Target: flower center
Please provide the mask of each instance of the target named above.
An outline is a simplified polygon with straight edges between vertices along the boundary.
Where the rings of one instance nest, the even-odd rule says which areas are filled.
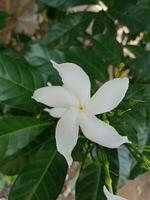
[[[78,108],[80,112],[84,112],[84,110],[83,106],[79,106],[79,108]]]

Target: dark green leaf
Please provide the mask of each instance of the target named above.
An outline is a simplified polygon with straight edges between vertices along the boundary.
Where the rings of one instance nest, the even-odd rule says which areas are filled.
[[[31,64],[29,65],[40,66],[47,64],[45,63],[50,63],[51,58],[53,60],[54,60],[59,63],[64,62],[64,56],[63,52],[55,49],[50,49],[37,43],[37,44],[30,45],[29,49],[27,49],[26,53],[25,51],[25,56],[26,60]]]
[[[128,46],[127,47],[128,49],[135,54],[136,58],[128,61],[128,64],[129,66],[132,70],[133,75],[134,79],[134,81],[135,81],[139,80],[137,81],[141,83],[146,83],[150,84],[150,52],[148,52],[143,49],[138,47]]]
[[[74,161],[81,161],[81,162],[85,159],[87,151],[86,148],[87,150],[87,139],[85,138],[78,138],[78,140],[77,144],[73,150],[72,155]]]
[[[11,176],[14,175],[18,174],[22,169],[28,160],[26,155],[28,154],[25,151],[24,154],[20,152],[18,152],[15,154],[11,156],[10,156],[6,159],[0,163],[0,170],[3,174]]]
[[[11,191],[9,196],[9,200],[37,200],[41,199],[48,200],[56,200],[58,195],[60,193],[64,183],[67,171],[67,164],[64,158],[59,154],[57,152],[55,145],[53,141],[49,142],[51,143],[48,143],[41,148],[36,154],[30,162],[23,170],[18,177]]]
[[[150,96],[150,86],[149,84],[139,83],[135,82],[134,84],[130,84],[130,86],[127,92],[126,99],[129,102],[124,102],[129,104],[126,105],[129,107],[130,107],[139,103],[143,106],[146,104],[149,104]]]
[[[38,104],[33,100],[31,98],[35,89],[40,87],[43,86],[43,79],[39,72],[26,64],[27,63],[20,62],[19,60],[11,58],[11,57],[1,54],[0,57],[0,102],[4,104],[10,105],[27,111],[36,111],[37,107]]]
[[[97,35],[95,36],[94,37],[94,48],[97,54],[103,61],[104,62],[107,64],[115,64],[115,65],[120,63],[122,60],[123,54],[121,44],[120,44],[114,39],[116,38],[111,37],[106,36],[108,35]]]
[[[141,57],[145,52],[144,48],[143,48],[139,46],[131,45],[126,45],[126,48],[133,53],[135,57]]]
[[[73,40],[74,41],[76,37],[77,36],[78,36],[83,32],[85,31],[86,27],[87,27],[94,16],[94,14],[92,13],[74,13],[76,14],[69,15],[61,22],[54,24],[46,34],[43,38],[41,42],[42,45],[47,45],[54,44],[56,45],[57,43],[61,46]]]
[[[110,35],[110,37],[115,36],[116,32],[116,28],[114,22],[107,16],[106,12],[102,11],[100,12],[96,15],[96,17],[94,21],[93,28],[93,35],[101,33],[102,34],[107,34],[108,39]]]
[[[7,157],[12,155],[18,151],[19,150],[26,146],[37,136],[42,133],[44,129],[45,129],[49,126],[49,122],[38,119],[32,117],[28,117],[18,116],[16,117],[1,117],[0,120],[0,159],[1,161]]]
[[[122,11],[125,10],[132,5],[135,5],[138,0],[127,0],[129,1],[119,0],[120,1],[116,0],[103,0],[103,1],[108,7],[108,8]]]
[[[119,21],[120,22],[124,25],[128,26],[131,32],[140,32],[145,30],[150,29],[150,5],[148,0],[144,0],[138,1],[137,2],[133,0],[133,6],[132,4],[129,6],[124,8],[127,8],[123,11],[119,9],[114,10],[116,9],[111,10],[112,15],[114,15]],[[120,4],[122,6],[119,6],[123,8],[125,7],[121,4]],[[123,2],[126,4],[126,1]],[[119,0],[118,2],[120,2]]]
[[[101,167],[95,164],[89,164],[85,169],[81,170],[79,177],[76,184],[76,200],[96,200],[101,200],[105,199],[103,195],[102,186],[103,188],[103,181],[104,181],[101,177]]]
[[[51,1],[47,0],[41,0],[39,1],[49,6],[56,7],[64,8],[71,7],[78,5],[89,4],[93,4],[99,2],[96,0],[75,0],[77,1],[71,0],[60,0],[62,1],[58,0],[49,0]]]
[[[145,123],[144,114],[141,110],[142,104],[141,102],[141,105],[139,104],[130,111],[129,111],[125,113],[121,116],[121,120],[119,124],[118,122],[118,127],[117,127],[120,133],[121,132],[125,134],[123,135],[127,135],[130,140],[135,143],[139,143],[144,144],[146,143],[148,137],[147,130],[146,131],[147,127]]]
[[[7,175],[14,175],[18,174],[22,170],[24,166],[28,164],[29,160],[32,159],[33,156],[42,145],[47,142],[50,138],[49,134],[45,131],[34,140],[28,145],[24,148],[20,150],[19,150],[14,154],[10,156],[9,156],[5,159],[0,162],[0,171],[3,173]],[[49,133],[49,130],[48,131]]]

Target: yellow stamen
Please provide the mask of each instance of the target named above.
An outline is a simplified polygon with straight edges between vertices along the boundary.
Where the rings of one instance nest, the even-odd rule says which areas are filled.
[[[80,113],[81,112],[85,111],[84,110],[84,109],[81,105],[79,108]]]

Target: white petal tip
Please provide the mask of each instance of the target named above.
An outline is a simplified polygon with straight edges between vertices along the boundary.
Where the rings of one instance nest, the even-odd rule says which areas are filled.
[[[127,136],[121,136],[120,145],[118,142],[118,145],[114,148],[118,148],[122,145],[126,143],[127,143],[129,144],[133,142],[129,141]]]
[[[113,194],[109,192],[106,186],[104,184],[103,189],[103,191],[105,195],[108,199],[109,200],[112,198]]]
[[[103,189],[104,194],[108,192],[108,191],[105,185],[104,184]]]
[[[33,99],[37,101],[38,101],[35,97],[35,93],[34,91],[33,96],[31,96],[31,99]]]
[[[58,65],[59,64],[54,61],[54,60],[50,60],[50,61],[54,67]]]
[[[127,136],[119,136],[121,137],[119,141],[118,139],[118,143],[111,148],[118,148],[122,145],[126,143],[130,144],[131,143],[133,142],[129,141]]]
[[[107,188],[105,187],[107,186],[103,186],[103,191],[107,199],[108,200],[128,200],[120,196],[116,195],[112,194],[114,193],[109,192]]]
[[[52,64],[55,63],[51,58],[50,61]]]
[[[131,143],[129,144],[133,143],[127,139],[129,138],[127,136],[123,136],[123,143]]]
[[[126,143],[131,144],[132,144],[132,142],[128,140]]]
[[[71,167],[73,160],[72,158],[68,159],[67,158],[67,162],[69,169]]]
[[[47,82],[47,86],[51,87],[53,85],[49,82]]]
[[[52,60],[50,60],[50,61],[55,69],[58,70],[59,66],[59,64]]]
[[[37,94],[37,90],[39,89],[35,90],[32,96],[31,95],[31,99],[33,99],[37,101],[38,102],[40,102],[38,97],[39,97]]]
[[[66,153],[67,152],[64,153],[59,150],[59,144],[58,146],[57,142],[56,143],[57,151],[65,158],[69,168],[71,167],[73,160],[70,154]],[[57,141],[57,139],[55,140]]]
[[[72,155],[67,154],[69,153],[65,154],[64,154],[59,151],[60,154],[63,155],[67,162],[69,169],[71,167],[73,160],[71,156]],[[58,148],[57,147],[57,149],[58,149]]]
[[[51,110],[47,108],[42,109],[47,112],[49,112]]]

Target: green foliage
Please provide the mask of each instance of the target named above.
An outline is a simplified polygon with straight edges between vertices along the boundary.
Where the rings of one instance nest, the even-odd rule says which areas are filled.
[[[0,120],[1,131],[0,134],[0,148],[1,146],[0,153],[0,162],[8,156],[12,155],[18,151],[20,149],[26,146],[37,136],[46,128],[50,125],[49,124],[47,121],[43,121],[39,119],[36,119],[32,117],[18,116],[9,117],[1,117]],[[8,125],[9,123],[9,127]]]
[[[75,0],[68,0],[70,1],[66,0],[61,0],[63,1],[55,0],[50,0],[52,1],[46,0],[41,0],[39,1],[49,6],[54,7],[58,7],[62,8],[61,7],[65,8],[74,6],[78,5],[91,4],[97,3],[97,0],[79,0],[73,1]]]
[[[89,164],[85,169],[81,170],[78,180],[76,184],[76,199],[79,200],[85,199],[89,200],[91,199],[95,200],[99,200],[103,198],[102,191],[102,184],[101,171],[101,167],[95,164]]]
[[[14,186],[11,191],[9,198],[11,200],[20,199],[24,200],[43,199],[47,200],[52,199],[52,200],[56,199],[60,192],[63,186],[67,171],[67,164],[63,157],[57,153],[57,151],[55,145],[53,141],[49,141],[51,142],[44,145],[42,146],[29,163],[19,175],[16,181]],[[28,178],[32,175],[32,179]]]
[[[4,159],[0,161],[0,171],[7,175],[15,175],[19,173],[23,168],[27,162],[31,159],[32,161],[32,157],[35,152],[46,142],[50,140],[50,138],[48,134],[46,129],[42,134],[37,137],[31,142],[26,146],[24,148],[20,149],[15,153],[12,155],[8,156]]]
[[[121,135],[127,135],[132,144],[123,145],[117,150],[110,150],[95,144],[80,134],[78,142],[72,153],[74,160],[81,163],[74,191],[77,200],[87,199],[88,200],[105,200],[103,192],[103,184],[114,191],[123,186],[128,180],[136,177],[143,172],[150,171],[150,158],[149,154],[150,148],[150,59],[150,0],[102,0],[108,8],[97,12],[91,11],[91,5],[95,4],[99,5],[97,0],[41,0],[37,2],[39,17],[43,18],[38,25],[39,27],[32,36],[21,33],[15,31],[21,16],[17,16],[16,13],[0,11],[0,37],[7,35],[10,39],[8,43],[1,41],[0,46],[0,172],[6,175],[17,176],[9,195],[8,200],[56,200],[63,187],[67,172],[67,165],[65,160],[57,151],[54,139],[55,131],[57,120],[51,117],[45,112],[43,112],[44,106],[36,102],[32,98],[33,92],[38,88],[45,86],[49,81],[54,85],[62,85],[62,81],[58,73],[53,67],[49,60],[53,60],[59,63],[68,62],[72,62],[80,65],[89,76],[92,84],[91,88],[92,94],[98,89],[100,85],[111,78],[128,76],[130,80],[129,88],[125,98],[117,108],[111,112],[99,117],[104,120],[104,119],[117,129]],[[81,5],[87,5],[80,11],[76,8],[76,12],[71,12],[70,7]],[[22,23],[23,29],[31,29],[32,25],[27,27]],[[0,185],[4,187],[4,183],[0,181]],[[31,19],[31,15],[27,16]],[[6,26],[10,24],[12,27]]]
[[[68,16],[61,22],[54,24],[48,32],[43,38],[41,42],[42,45],[51,45],[55,44],[56,45],[58,43],[63,46],[68,43],[73,42],[75,41],[77,36],[82,35],[89,24],[94,15],[95,14],[87,13],[85,16],[85,13],[76,13],[78,14],[73,14]]]
[[[0,57],[0,86],[1,84],[0,90],[1,96],[0,94],[0,99],[1,103],[19,108],[20,109],[24,109],[27,111],[37,111],[37,108],[35,104],[34,106],[34,102],[31,98],[32,94],[35,89],[40,87],[43,86],[43,81],[42,77],[39,72],[28,65],[29,64],[20,61],[11,57],[1,54]]]
[[[104,0],[110,9],[109,11],[113,17],[119,20],[119,23],[123,24],[121,25],[126,25],[131,31],[132,32],[137,33],[141,31],[149,30],[150,26],[149,17],[150,19],[150,7],[149,0],[134,0],[128,1],[120,0],[122,1],[113,0],[115,1]]]
[[[130,66],[133,71],[135,71],[134,76],[135,80],[137,80],[142,83],[146,83],[150,81],[150,72],[149,68],[150,64],[150,52],[144,51],[145,50],[141,48],[137,48],[133,46],[127,46],[128,49],[135,54],[136,58],[137,59],[130,60],[129,63]]]
[[[93,37],[94,46],[97,56],[98,54],[102,61],[108,65],[111,64],[117,65],[118,64],[122,61],[123,52],[122,54],[122,49],[121,45],[117,42],[115,38],[111,37],[109,37],[106,35],[97,35]]]

